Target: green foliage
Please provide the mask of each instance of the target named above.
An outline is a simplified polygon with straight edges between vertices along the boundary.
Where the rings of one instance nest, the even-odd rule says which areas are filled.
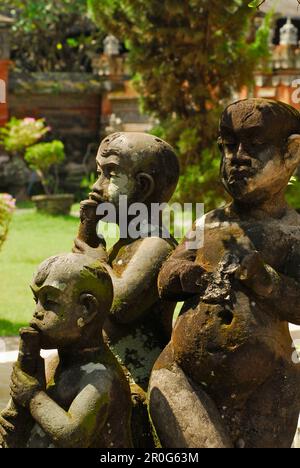
[[[13,154],[16,153],[22,153],[25,149],[34,144],[50,131],[50,128],[45,125],[45,120],[43,119],[26,118],[21,120],[16,118],[12,118],[3,128],[0,128],[0,143],[4,148],[8,152]]]
[[[296,176],[291,179],[286,195],[286,198],[289,205],[298,210],[300,210],[300,180],[299,176]]]
[[[250,8],[258,8],[266,1],[264,0],[255,0],[251,1],[248,5]]]
[[[43,72],[56,71],[73,72],[88,71],[91,67],[91,59],[102,45],[103,35],[87,17],[87,5],[85,0],[1,0],[1,9],[11,14],[16,20],[12,35],[12,55],[16,68],[22,72],[26,71],[33,72],[39,71]]]
[[[80,186],[81,189],[83,189],[83,198],[87,198],[91,190],[97,179],[97,175],[94,173],[90,173],[90,174],[85,176],[82,180]]]
[[[0,250],[2,246],[7,237],[9,225],[10,224],[15,207],[15,200],[8,194],[0,194]]]
[[[212,150],[218,135],[218,120],[223,107],[242,86],[252,84],[254,71],[260,60],[268,55],[268,44],[266,40],[266,32],[269,26],[265,21],[263,28],[252,42],[248,33],[255,12],[249,8],[247,2],[240,0],[185,0],[93,0],[88,0],[89,8],[96,23],[104,30],[115,35],[126,43],[129,49],[129,58],[132,70],[135,74],[135,83],[142,97],[144,109],[160,120],[160,134],[176,148],[180,156],[183,172],[189,165],[198,166],[200,177],[205,177],[205,171],[213,171],[216,164],[214,158],[220,159],[218,154]],[[216,193],[216,203],[220,199]]]
[[[274,13],[273,9],[268,13],[267,13],[262,24],[258,30],[256,34],[256,39],[249,47],[249,55],[254,57],[254,61],[256,57],[260,57],[263,59],[262,63],[265,64],[270,57],[271,53],[269,46],[270,31],[272,27],[272,24]]]
[[[39,143],[30,147],[26,150],[25,157],[26,161],[33,170],[39,170],[46,173],[54,165],[60,164],[64,161],[65,157],[64,145],[60,140],[55,140],[49,143]]]
[[[65,159],[65,152],[64,145],[60,140],[55,140],[49,143],[39,143],[28,148],[25,153],[25,160],[28,164],[31,169],[35,170],[40,177],[45,191],[49,195],[51,192],[51,187],[55,189],[52,191],[56,192],[58,183],[57,179],[53,181],[50,173],[50,169],[54,166],[61,164]]]
[[[211,148],[211,150],[207,150],[202,153],[202,158],[201,165],[188,165],[185,170],[184,174],[180,176],[176,191],[173,197],[172,201],[176,202],[195,203],[205,203],[205,211],[209,211],[224,204],[228,197],[219,179],[219,167],[220,165],[217,146]],[[211,153],[213,151],[213,156]]]

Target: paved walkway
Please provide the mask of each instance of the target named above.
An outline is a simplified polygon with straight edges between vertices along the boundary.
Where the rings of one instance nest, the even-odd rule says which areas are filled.
[[[0,353],[2,353],[6,351],[13,351],[17,349],[18,349],[18,345],[19,339],[18,337],[0,337]]]

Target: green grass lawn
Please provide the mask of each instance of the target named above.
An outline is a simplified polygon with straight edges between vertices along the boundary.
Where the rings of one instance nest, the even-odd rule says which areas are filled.
[[[9,236],[3,247],[0,256],[0,336],[16,335],[19,328],[28,322],[33,312],[34,304],[29,286],[37,266],[46,258],[53,255],[71,250],[73,240],[77,232],[79,221],[76,217],[53,217],[36,213],[33,209],[23,209],[16,212],[10,227]]]

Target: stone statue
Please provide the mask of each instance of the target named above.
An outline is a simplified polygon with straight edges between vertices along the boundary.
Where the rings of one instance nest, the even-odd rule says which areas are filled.
[[[167,143],[151,135],[140,133],[115,133],[106,138],[100,146],[97,158],[99,178],[95,185],[88,201],[83,202],[81,210],[81,226],[75,250],[102,259],[107,255],[107,268],[111,275],[114,286],[114,301],[108,320],[104,323],[105,336],[110,348],[122,364],[131,384],[132,399],[134,404],[133,419],[135,447],[150,446],[146,398],[149,379],[153,364],[170,339],[175,304],[160,301],[157,288],[157,277],[162,265],[176,245],[175,239],[163,239],[158,231],[156,237],[147,237],[151,230],[151,219],[146,218],[141,221],[144,236],[121,238],[109,253],[96,235],[96,226],[99,219],[96,214],[96,209],[99,204],[109,202],[115,206],[117,213],[117,223],[120,224],[120,217],[126,215],[119,207],[120,196],[128,196],[128,205],[138,202],[144,203],[149,209],[152,203],[168,202],[176,187],[179,174],[179,165],[173,150]],[[131,220],[130,215],[127,221],[129,226]]]
[[[6,408],[0,415],[0,448],[26,448],[27,442],[34,425],[34,421],[31,416],[30,412],[15,400],[11,399]],[[18,358],[18,363],[21,370],[26,373],[32,375],[37,373],[41,373],[43,363],[40,357],[40,335],[36,330],[30,327],[20,329],[20,346]]]
[[[21,408],[25,414],[12,413],[10,408],[1,414],[1,423],[0,440],[3,447],[19,446],[14,442],[14,434],[18,435],[21,430],[26,431],[27,440],[18,443],[29,448],[132,448],[130,424],[131,404],[129,387],[121,368],[103,341],[101,332],[103,324],[112,304],[113,294],[112,282],[108,273],[101,263],[83,255],[73,254],[65,254],[46,260],[40,267],[32,285],[32,289],[37,305],[34,315],[26,336],[34,331],[39,336],[39,349],[58,349],[59,363],[57,368],[49,366],[45,377],[45,369],[38,363],[31,362],[31,372],[27,361],[38,359],[36,352],[34,356],[26,355],[26,370],[20,359],[14,367],[11,385],[11,395],[16,408]],[[27,422],[30,429],[28,434]]]
[[[281,448],[290,447],[296,430],[300,407],[300,364],[295,362],[295,356],[287,322],[300,325],[300,215],[287,205],[284,194],[289,181],[300,162],[300,114],[290,106],[274,101],[251,99],[232,104],[223,113],[220,125],[220,146],[222,154],[221,175],[224,186],[234,200],[230,205],[206,214],[204,221],[204,245],[194,249],[187,249],[187,241],[194,237],[192,232],[164,265],[159,277],[159,288],[162,298],[172,300],[186,300],[184,308],[175,326],[170,343],[163,352],[156,363],[151,377],[149,391],[149,411],[158,436],[163,447],[192,447]]]

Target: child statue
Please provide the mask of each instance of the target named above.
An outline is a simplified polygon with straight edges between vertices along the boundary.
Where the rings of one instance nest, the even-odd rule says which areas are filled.
[[[58,349],[59,363],[52,373],[45,378],[45,371],[38,365],[39,370],[34,374],[25,373],[19,361],[14,367],[11,384],[11,393],[14,404],[26,411],[32,421],[26,444],[27,448],[132,448],[130,424],[131,410],[130,390],[122,369],[103,341],[101,331],[113,300],[113,287],[109,274],[102,264],[83,255],[73,254],[65,254],[48,259],[40,266],[33,283],[32,289],[37,306],[30,327],[39,334],[40,349]],[[19,431],[17,424],[23,424],[17,417],[15,429],[12,418],[7,424],[7,416],[11,418],[11,412],[6,410],[2,414],[0,439],[2,446],[9,447],[14,435],[14,430]]]
[[[149,405],[151,417],[162,447],[196,447],[279,448],[290,447],[296,430],[300,407],[300,364],[296,361],[287,322],[300,325],[300,215],[285,202],[285,190],[300,161],[300,115],[294,108],[279,102],[256,99],[251,99],[232,104],[224,112],[221,119],[219,144],[222,154],[221,175],[224,186],[233,199],[229,205],[206,214],[204,221],[204,243],[197,248],[189,248],[187,242],[194,238],[192,232],[164,265],[159,277],[159,287],[162,298],[172,300],[186,300],[184,309],[174,329],[171,341],[156,363],[151,377],[149,393]]]
[[[99,177],[88,200],[82,203],[81,214],[81,226],[75,251],[82,252],[103,260],[106,256],[107,268],[111,275],[114,286],[114,299],[112,309],[104,325],[105,336],[110,348],[122,364],[130,381],[134,405],[133,420],[136,447],[149,446],[148,433],[148,422],[146,403],[146,393],[153,364],[170,339],[175,304],[159,300],[157,285],[158,274],[164,262],[177,245],[173,237],[163,238],[160,225],[155,235],[150,236],[153,226],[150,217],[151,204],[168,203],[176,187],[179,175],[179,164],[173,149],[161,139],[151,135],[140,133],[124,133],[111,134],[101,143],[97,157],[97,164]],[[140,221],[144,232],[137,238],[130,235],[122,239],[107,253],[103,244],[99,246],[99,239],[96,234],[96,228],[99,218],[96,214],[97,207],[106,202],[111,203],[116,208],[117,222],[119,226],[122,215],[126,219],[127,212],[119,206],[121,196],[126,196],[128,205],[144,203],[150,216]],[[128,216],[126,227],[131,224],[132,217]]]

